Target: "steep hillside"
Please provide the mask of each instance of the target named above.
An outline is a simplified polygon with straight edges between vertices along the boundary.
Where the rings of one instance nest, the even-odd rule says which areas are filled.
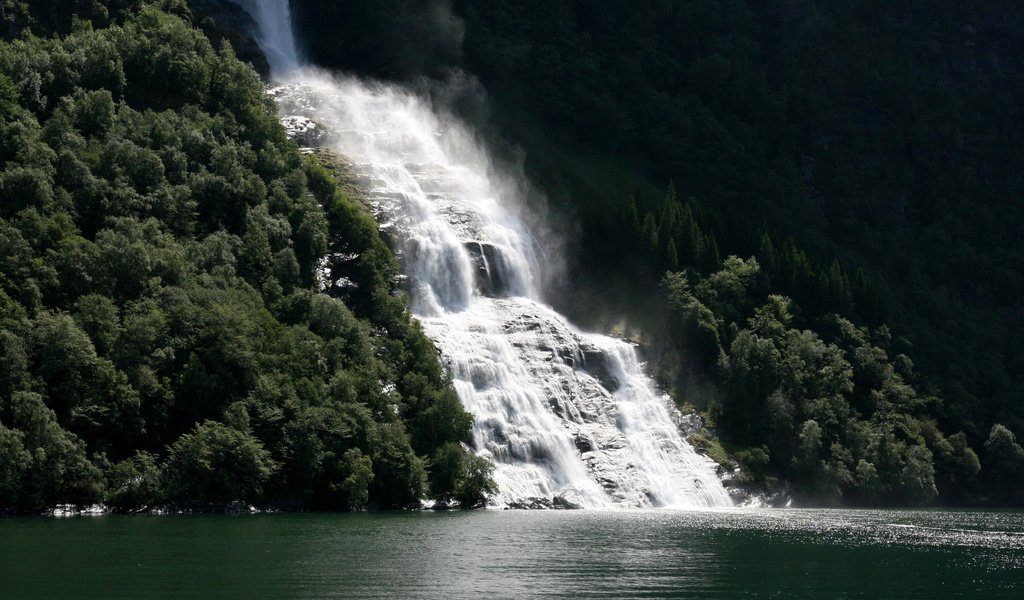
[[[403,507],[427,496],[468,506],[481,502],[488,467],[461,449],[471,423],[429,343],[396,290],[397,264],[359,204],[314,160],[304,159],[286,137],[258,75],[225,44],[215,50],[183,2],[8,2],[1,9],[11,40],[0,44],[0,370],[0,510],[31,511],[62,503],[87,504],[101,501],[121,511],[163,504],[203,508],[235,501],[291,508]],[[319,294],[319,271],[326,263],[356,284],[345,294]]]
[[[662,330],[666,300],[655,290],[664,270],[690,270],[691,283],[714,272],[725,255],[757,256],[769,291],[794,300],[794,326],[827,335],[837,314],[886,341],[888,357],[917,364],[907,382],[929,401],[916,415],[950,433],[959,431],[982,458],[977,489],[968,484],[947,499],[1021,501],[999,483],[1024,468],[1013,442],[1008,463],[996,449],[1011,431],[1024,435],[1024,366],[1018,347],[1023,331],[1024,256],[1017,247],[1024,225],[1019,199],[1024,191],[1024,157],[1016,141],[1024,131],[1023,9],[1013,1],[925,3],[723,2],[521,2],[461,0],[443,3],[295,0],[315,61],[380,77],[454,82],[452,67],[477,75],[488,91],[487,124],[525,149],[527,170],[581,226],[573,288],[589,290],[558,301],[586,320],[614,322],[624,314],[650,334]],[[700,354],[673,376],[678,386],[712,385],[691,400],[720,413],[726,386],[718,359],[676,339],[666,352]],[[674,229],[662,188],[672,179],[703,238]],[[732,340],[730,325],[743,330],[751,313],[738,313],[716,325],[720,339]],[[723,420],[723,434],[743,446],[752,440]],[[913,426],[904,441],[925,444],[927,431]],[[775,469],[786,473],[792,462],[771,457]],[[637,189],[635,212],[629,212],[628,190]],[[755,402],[764,406],[773,390],[764,389]]]

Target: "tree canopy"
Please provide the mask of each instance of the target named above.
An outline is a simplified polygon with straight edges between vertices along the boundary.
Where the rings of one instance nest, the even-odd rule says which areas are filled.
[[[216,49],[191,19],[199,19],[181,2],[90,2],[4,4],[6,23],[19,33],[0,45],[0,429],[0,510],[36,510],[54,505],[104,502],[123,511],[166,503],[204,507],[236,501],[275,506],[343,509],[410,506],[429,496],[465,506],[479,505],[492,484],[461,444],[468,441],[471,418],[463,409],[433,347],[411,317],[396,286],[397,264],[363,209],[314,158],[304,158],[286,137],[258,75],[224,43]],[[339,256],[358,258],[336,264],[356,285],[348,291],[324,289],[321,266]]]

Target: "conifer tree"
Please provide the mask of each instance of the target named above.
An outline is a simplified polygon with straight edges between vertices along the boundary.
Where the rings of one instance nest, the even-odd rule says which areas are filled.
[[[669,239],[666,250],[666,269],[671,272],[677,271],[679,267],[679,263],[675,240]]]
[[[760,238],[758,255],[762,264],[770,275],[775,276],[778,272],[778,257],[770,236],[767,231],[763,231]]]
[[[644,220],[640,240],[643,247],[643,251],[648,255],[656,256],[660,247],[658,239],[658,228],[653,214],[648,213]]]

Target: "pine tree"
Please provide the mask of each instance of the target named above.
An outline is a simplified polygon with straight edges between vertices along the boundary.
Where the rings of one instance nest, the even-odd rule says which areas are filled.
[[[648,213],[644,220],[642,228],[640,241],[644,251],[649,255],[656,256],[660,247],[658,241],[658,229],[653,214]]]
[[[696,223],[690,214],[687,211],[684,215],[686,221],[680,231],[678,238],[677,248],[679,259],[681,264],[693,267],[697,267],[700,259],[702,245],[701,241],[703,236]]]
[[[712,233],[707,236],[702,248],[703,252],[701,263],[705,273],[712,273],[720,269],[721,265],[721,258],[715,235]]]
[[[858,267],[855,273],[851,288],[851,292],[855,308],[859,316],[868,323],[875,324],[885,320],[877,292],[871,280],[862,268]]]
[[[627,201],[626,216],[627,221],[624,225],[632,231],[638,231],[640,226],[640,221],[635,196],[636,195],[630,194]]]
[[[679,265],[678,255],[676,245],[674,239],[669,239],[666,250],[666,267],[668,271],[673,272],[678,271]]]
[[[833,259],[827,274],[828,301],[828,309],[842,315],[848,315],[852,313],[853,303],[849,280],[837,259]]]
[[[763,231],[760,237],[758,256],[762,265],[769,274],[774,277],[778,273],[779,261],[774,245],[767,231]]]
[[[615,243],[618,257],[635,252],[639,246],[640,232],[641,225],[636,204],[635,196],[630,193],[620,218],[621,227],[617,235],[614,235]]]

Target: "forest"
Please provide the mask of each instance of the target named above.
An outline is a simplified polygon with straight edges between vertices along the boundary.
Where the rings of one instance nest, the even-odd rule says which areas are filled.
[[[307,50],[317,62],[371,76],[452,86],[477,77],[487,98],[465,100],[462,111],[501,143],[521,146],[527,172],[578,230],[570,288],[580,291],[554,301],[584,324],[638,329],[678,401],[708,412],[732,454],[790,481],[821,502],[892,503],[1020,503],[1024,425],[1024,319],[1021,239],[1024,156],[1017,141],[1024,132],[1024,6],[1010,1],[940,2],[681,0],[622,2],[459,0],[442,3],[296,0],[297,18],[307,35]],[[917,492],[875,481],[870,469],[894,478],[901,469],[921,473]],[[827,368],[844,373],[831,389],[800,374]],[[779,431],[759,426],[768,414],[787,422]],[[667,339],[662,319],[671,319],[675,338]]]
[[[1022,251],[1024,175],[1024,5],[1006,0],[915,2],[776,0],[515,1],[293,0],[308,57],[326,67],[410,84],[447,102],[512,161],[519,160],[570,237],[569,278],[550,300],[582,325],[619,332],[639,340],[657,377],[682,407],[702,413],[705,428],[691,440],[724,466],[742,465],[741,484],[771,488],[787,482],[801,503],[825,505],[1019,504],[1024,501],[1024,255]],[[123,512],[164,505],[201,510],[240,500],[263,507],[345,509],[414,507],[426,496],[445,506],[478,507],[493,490],[489,463],[464,450],[472,424],[398,285],[399,267],[352,188],[286,138],[259,76],[267,70],[237,9],[219,0],[1,0],[0,10],[0,380],[0,511],[33,511],[56,504],[104,504]],[[326,267],[356,284],[335,290],[320,277]]]
[[[104,504],[119,512],[166,506],[182,510],[220,510],[234,502],[279,509],[403,508],[432,497],[441,506],[477,507],[492,488],[489,464],[464,451],[472,419],[463,409],[432,345],[414,321],[396,284],[398,265],[359,200],[313,157],[304,157],[286,136],[258,74],[223,41],[215,48],[186,2],[5,2],[0,9],[8,39],[0,45],[0,377],[0,512],[33,512],[59,504]],[[322,290],[324,266],[358,284],[350,291]]]

